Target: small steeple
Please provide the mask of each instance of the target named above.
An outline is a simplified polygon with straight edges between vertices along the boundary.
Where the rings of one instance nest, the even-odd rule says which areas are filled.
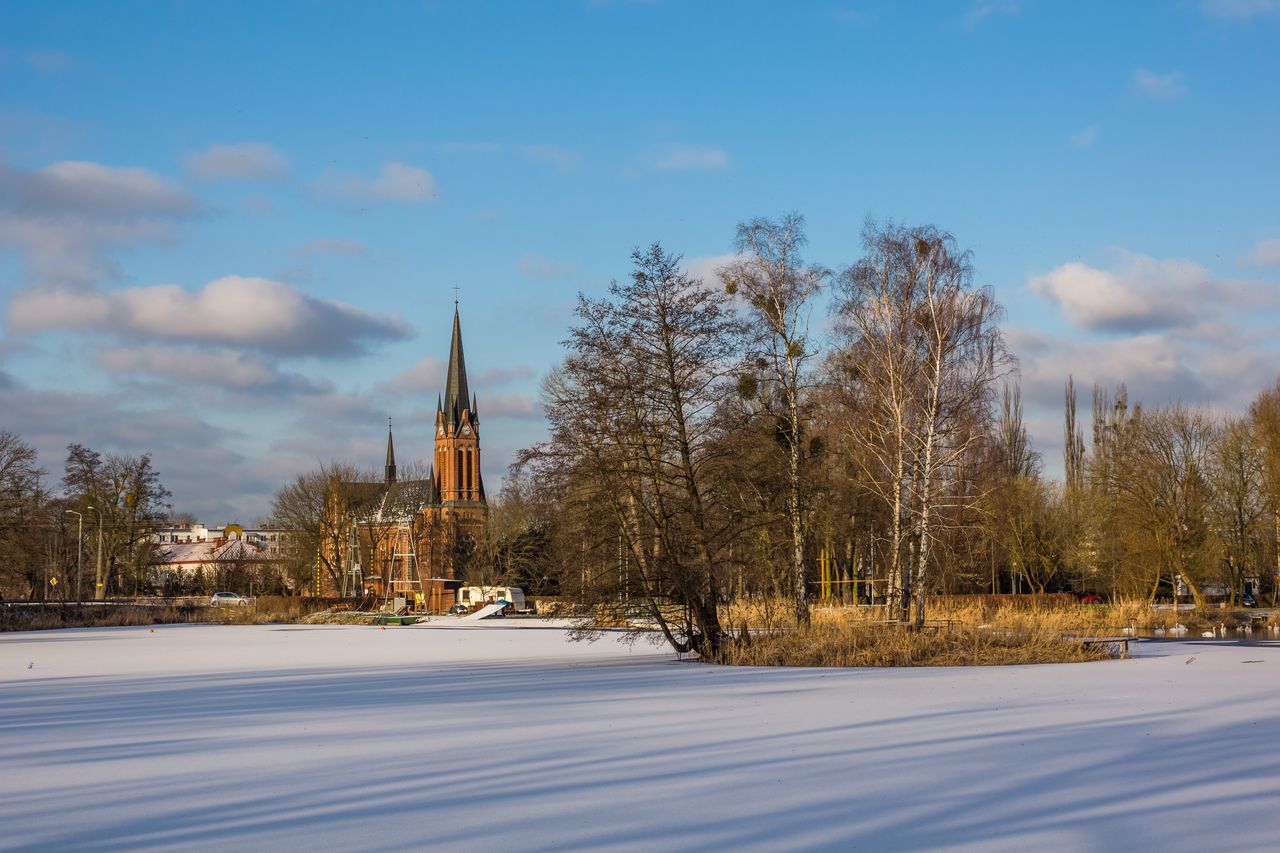
[[[388,421],[388,433],[386,457],[385,470],[385,482],[389,485],[397,482],[397,473],[394,455],[393,439],[391,425],[391,419],[389,416]]]
[[[456,424],[463,410],[467,407],[470,396],[467,381],[458,309],[455,300],[455,310],[443,408],[447,423]]]
[[[478,411],[475,393],[472,393],[470,410],[472,423],[478,425]]]

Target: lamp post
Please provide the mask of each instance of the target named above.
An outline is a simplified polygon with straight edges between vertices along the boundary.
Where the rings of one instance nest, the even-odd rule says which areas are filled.
[[[95,512],[98,518],[98,531],[96,561],[95,587],[94,600],[105,598],[105,581],[103,577],[103,556],[102,552],[103,542],[103,517],[101,511],[93,506],[87,506],[86,509]]]
[[[81,601],[82,560],[83,528],[83,517],[82,513],[71,510],[65,510],[69,514],[77,515],[78,521],[77,552],[77,564],[76,585],[75,589],[77,604]]]

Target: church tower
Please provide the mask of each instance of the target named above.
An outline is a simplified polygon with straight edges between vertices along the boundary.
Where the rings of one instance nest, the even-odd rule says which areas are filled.
[[[483,504],[485,500],[484,489],[480,473],[479,427],[475,398],[469,394],[458,311],[455,305],[455,310],[445,392],[442,400],[438,399],[434,464],[439,497],[443,504]]]
[[[397,469],[395,461],[393,441],[391,427],[389,422],[388,429],[388,433],[384,480],[386,485],[391,485],[397,483]]]

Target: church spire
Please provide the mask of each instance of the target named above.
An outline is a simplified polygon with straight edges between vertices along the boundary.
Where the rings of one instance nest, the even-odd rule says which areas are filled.
[[[469,406],[469,396],[458,310],[455,303],[455,311],[443,409],[448,423],[455,424],[458,420],[462,411]]]
[[[385,481],[388,485],[396,483],[397,479],[397,472],[394,454],[393,439],[391,427],[391,421],[388,417],[388,433],[386,457],[385,470]]]

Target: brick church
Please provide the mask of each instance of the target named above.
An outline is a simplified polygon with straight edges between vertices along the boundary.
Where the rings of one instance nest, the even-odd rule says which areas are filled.
[[[315,592],[322,595],[372,596],[387,600],[403,598],[412,610],[442,611],[453,603],[454,593],[485,553],[487,506],[481,471],[479,429],[476,400],[469,392],[459,317],[456,305],[444,393],[437,400],[433,462],[424,479],[399,479],[390,426],[382,482],[331,482],[326,497],[326,518],[331,530],[321,547],[324,559],[317,559]]]

